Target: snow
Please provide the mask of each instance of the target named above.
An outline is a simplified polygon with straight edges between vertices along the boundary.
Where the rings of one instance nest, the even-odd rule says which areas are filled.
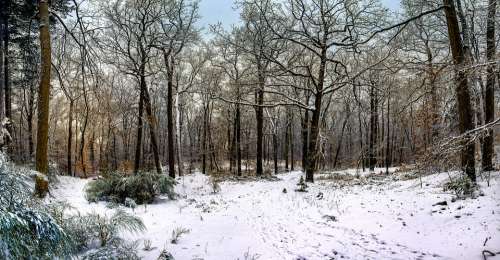
[[[387,259],[482,259],[481,252],[486,249],[493,251],[500,251],[500,172],[492,173],[489,188],[483,179],[479,183],[484,196],[452,202],[452,194],[443,192],[442,185],[449,177],[448,173],[437,174],[411,180],[398,180],[394,176],[402,176],[392,168],[390,177],[372,176],[351,170],[340,171],[318,175],[317,182],[309,185],[308,192],[304,193],[294,191],[302,172],[292,172],[278,175],[279,180],[252,180],[236,182],[228,181],[220,183],[221,192],[213,195],[207,176],[197,173],[180,178],[176,190],[181,197],[173,202],[163,198],[152,205],[136,207],[134,213],[144,221],[148,231],[139,235],[123,234],[124,238],[131,240],[151,240],[153,251],[142,251],[142,241],[139,252],[144,259],[156,259],[163,248],[167,249],[177,259]],[[61,177],[60,185],[53,193],[57,199],[65,199],[81,212],[110,212],[105,203],[89,204],[84,197],[84,187],[88,181],[69,177]],[[190,233],[183,235],[177,244],[170,244],[172,231],[179,227],[191,229]],[[351,176],[348,180],[335,178],[342,175]],[[447,200],[447,206],[434,205]]]

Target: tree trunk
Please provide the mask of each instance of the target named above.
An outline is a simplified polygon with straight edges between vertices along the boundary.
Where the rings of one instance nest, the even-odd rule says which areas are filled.
[[[374,171],[377,162],[376,151],[375,152],[378,135],[378,94],[373,82],[372,83],[370,89],[370,125],[369,148],[368,154],[369,166],[369,170]]]
[[[293,110],[291,113],[291,119],[289,129],[290,135],[289,133],[290,153],[290,170],[293,171],[294,171],[294,164],[295,166],[294,159],[294,140],[293,136],[294,127],[293,129],[294,123],[293,125],[294,119]]]
[[[467,77],[463,67],[465,64],[465,55],[459,28],[455,7],[452,0],[443,0],[448,30],[449,40],[455,68],[457,104],[459,116],[459,129],[461,134],[462,134],[474,128],[473,124],[472,109]],[[470,140],[470,137],[465,137],[464,143],[465,145],[461,152],[461,160],[462,168],[471,180],[472,182],[476,183],[475,164],[475,143]]]
[[[167,134],[168,148],[168,154],[169,176],[175,179],[175,162],[174,141],[174,137],[173,110],[173,66],[174,66],[172,57],[164,53],[164,61],[167,67],[167,128],[168,136]]]
[[[40,22],[39,26],[40,34],[41,60],[41,77],[39,86],[38,107],[38,120],[37,135],[36,158],[36,170],[42,174],[46,175],[48,172],[48,142],[49,120],[50,83],[51,77],[51,48],[49,26],[49,21],[48,0],[39,0],[39,12]],[[35,186],[35,194],[39,197],[44,198],[48,191],[48,183],[47,179],[37,174]]]
[[[74,176],[74,174],[72,170],[72,146],[73,134],[72,130],[73,120],[74,100],[70,100],[69,112],[68,119],[68,130],[67,149],[67,172],[68,176]]]
[[[135,151],[134,170],[134,174],[137,174],[140,168],[141,158],[142,141],[143,121],[143,112],[144,108],[143,93],[144,89],[140,87],[139,104],[139,108],[137,120],[138,120],[137,127],[137,132],[136,147]]]
[[[240,106],[238,103],[236,106],[236,134],[235,132],[236,137],[236,141],[237,169],[237,175],[240,176],[242,175],[241,163],[242,158],[241,151],[241,115]]]
[[[487,47],[486,48],[486,57],[489,63],[487,67],[487,80],[486,84],[484,106],[485,124],[491,123],[494,119],[495,115],[495,96],[494,92],[495,86],[495,77],[496,79],[494,61],[496,52],[495,39],[495,21],[497,0],[488,0],[488,12],[486,36]],[[493,170],[494,136],[494,128],[489,128],[487,137],[484,137],[482,144],[482,167],[483,171],[489,171]]]
[[[4,36],[3,43],[4,63],[3,67],[4,71],[4,97],[5,113],[5,117],[9,118],[10,124],[6,124],[6,129],[12,137],[13,135],[12,125],[13,123],[12,110],[11,93],[9,65],[9,45],[10,35],[8,22],[9,16],[7,15],[4,20],[5,24],[4,33],[3,38]],[[9,154],[13,155],[13,146],[9,144],[12,140],[8,139],[7,148]],[[7,10],[9,11],[7,5]]]
[[[342,125],[341,134],[338,143],[336,151],[335,156],[333,163],[333,168],[335,169],[337,165],[339,153],[342,146],[343,138],[345,130],[345,128],[347,124],[349,117],[349,115],[347,115]]]
[[[309,117],[309,112],[306,108],[304,111],[304,117],[302,121],[302,167],[304,172],[306,171],[307,165],[308,146],[309,140],[309,126],[310,122]],[[309,97],[307,97],[306,102],[306,104],[309,104]]]
[[[284,141],[284,148],[285,170],[288,171],[289,169],[289,145],[290,137],[289,139],[290,121],[290,111],[288,110],[287,109],[286,116],[285,134]]]
[[[207,147],[207,138],[208,118],[208,104],[205,104],[204,108],[203,123],[203,128],[202,147],[202,172],[203,174],[207,174],[206,167]]]
[[[5,86],[5,71],[4,66],[5,68],[5,62],[7,54],[4,52],[5,48],[3,47],[5,43],[4,40],[7,28],[6,27],[7,22],[5,21],[6,17],[4,13],[4,8],[0,13],[0,121],[1,119],[2,121],[5,116],[4,92]]]
[[[183,114],[180,108],[180,102],[181,102],[179,93],[177,90],[176,95],[176,106],[175,104],[176,110],[176,144],[177,158],[178,172],[179,176],[183,176],[183,170],[182,151],[182,131],[181,133],[183,122]]]
[[[278,174],[278,146],[277,133],[277,129],[275,129],[272,140],[273,144],[273,150],[274,168],[274,173],[277,174]]]
[[[141,87],[143,96],[143,100],[146,110],[149,125],[151,144],[153,152],[154,160],[155,167],[158,174],[162,173],[159,155],[157,138],[156,133],[156,120],[152,110],[152,107],[150,98],[149,91],[146,85],[145,75],[145,71],[141,71],[141,76],[140,83]]]
[[[316,167],[317,161],[319,156],[318,147],[318,139],[320,130],[319,127],[322,104],[323,92],[323,87],[325,79],[325,75],[327,51],[326,46],[322,50],[320,68],[319,66],[318,82],[316,88],[314,107],[310,128],[310,133],[307,162],[306,173],[306,182],[314,182],[314,174]]]
[[[264,100],[264,89],[265,79],[263,75],[262,69],[259,65],[258,71],[259,75],[258,74],[259,84],[255,94],[256,102],[257,105],[256,110],[257,132],[256,155],[256,175],[260,177],[263,173],[263,133],[264,124],[263,111],[263,107],[262,107]]]

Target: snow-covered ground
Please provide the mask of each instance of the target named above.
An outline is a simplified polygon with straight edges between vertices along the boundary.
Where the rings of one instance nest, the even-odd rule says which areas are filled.
[[[453,195],[443,192],[442,185],[448,178],[448,174],[444,173],[406,181],[397,181],[382,177],[366,178],[366,174],[357,174],[353,169],[332,174],[318,175],[316,184],[310,184],[307,193],[295,192],[296,185],[302,173],[294,172],[278,175],[279,180],[269,180],[230,182],[221,182],[221,192],[213,195],[207,177],[201,174],[193,174],[180,178],[176,190],[181,197],[173,202],[162,198],[156,204],[135,208],[135,214],[141,217],[147,227],[147,231],[139,235],[123,234],[124,238],[135,240],[150,239],[155,250],[149,251],[139,250],[144,259],[156,259],[162,249],[166,249],[179,259],[332,259],[482,259],[482,250],[500,251],[500,172],[492,174],[490,188],[485,181],[479,181],[484,195],[474,199],[451,201]],[[84,199],[84,188],[87,180],[62,177],[60,186],[53,192],[57,199],[65,199],[82,212],[95,211],[110,214],[104,203],[90,204]],[[182,236],[177,244],[170,244],[171,232],[178,227],[190,229],[190,233]],[[448,203],[444,206],[434,204],[444,201]],[[340,174],[347,178],[331,177]]]

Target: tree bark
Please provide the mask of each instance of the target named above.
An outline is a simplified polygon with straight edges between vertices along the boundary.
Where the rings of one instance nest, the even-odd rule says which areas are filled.
[[[174,141],[174,137],[173,110],[173,59],[168,55],[164,54],[164,61],[167,67],[167,124],[168,154],[169,176],[175,179],[175,162]]]
[[[257,135],[256,152],[256,175],[259,176],[263,175],[263,126],[264,128],[263,121],[264,121],[263,114],[263,107],[262,107],[264,100],[264,89],[265,79],[262,70],[259,65],[258,74],[259,84],[255,94],[256,102],[257,106],[256,107]]]
[[[378,94],[373,82],[372,83],[370,89],[370,125],[369,148],[368,154],[369,166],[369,170],[374,171],[377,162],[376,151],[375,152],[378,135]]]
[[[143,88],[140,88],[139,103],[139,108],[137,120],[138,120],[137,127],[137,134],[135,154],[134,167],[134,174],[137,174],[140,168],[141,158],[142,141],[143,121],[143,110],[144,105],[143,96]]]
[[[36,158],[36,170],[44,175],[48,174],[48,142],[49,120],[50,83],[51,77],[51,48],[49,26],[49,5],[48,0],[39,0],[39,12],[40,22],[39,26],[40,34],[41,60],[41,77],[39,86],[38,107],[38,120],[37,135]],[[35,194],[39,197],[44,198],[48,192],[48,183],[47,179],[41,176],[37,175],[35,185]]]
[[[72,146],[73,134],[72,130],[73,120],[74,100],[70,100],[69,112],[68,119],[68,130],[67,149],[67,172],[68,176],[74,176],[72,169]]]
[[[446,8],[444,9],[446,17],[450,46],[453,58],[453,62],[455,66],[455,76],[456,86],[455,90],[457,97],[457,103],[459,118],[459,129],[462,134],[474,128],[473,122],[472,109],[467,77],[464,67],[465,63],[465,57],[464,48],[461,37],[455,7],[452,0],[443,0],[443,4]],[[461,164],[463,169],[473,183],[476,183],[475,164],[475,143],[470,140],[470,137],[465,137],[464,143],[465,147],[461,150]]]
[[[314,107],[310,128],[310,135],[308,148],[308,152],[306,172],[306,182],[314,182],[314,174],[316,167],[317,161],[319,156],[318,149],[318,139],[320,130],[319,127],[322,104],[323,92],[323,87],[325,79],[326,62],[327,54],[327,50],[326,46],[322,49],[321,56],[321,60],[318,74],[318,78],[316,88]]]
[[[306,108],[304,111],[304,116],[302,122],[302,167],[304,172],[306,171],[307,165],[308,146],[309,140],[309,126],[310,122],[309,117],[309,112]],[[306,102],[306,104],[309,104],[309,97],[307,97]]]
[[[240,176],[242,175],[241,163],[242,158],[241,151],[241,116],[240,105],[236,103],[236,134],[235,132],[236,138],[236,142],[237,170],[237,175]]]
[[[486,50],[486,58],[489,63],[487,67],[487,80],[486,84],[484,104],[485,124],[491,123],[494,119],[495,115],[495,95],[494,91],[495,87],[495,61],[494,61],[496,52],[495,39],[495,21],[497,0],[488,0],[488,11],[486,35],[486,41],[487,45]],[[494,129],[491,127],[488,131],[488,135],[484,137],[482,144],[482,167],[483,171],[489,171],[493,170],[494,138]]]

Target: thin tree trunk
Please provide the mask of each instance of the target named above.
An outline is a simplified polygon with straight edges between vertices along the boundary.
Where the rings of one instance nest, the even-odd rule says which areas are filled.
[[[376,144],[378,136],[378,96],[377,91],[375,88],[374,83],[372,83],[370,89],[370,125],[369,148],[369,159],[368,157],[369,163],[369,170],[374,171],[377,162],[376,153],[375,148],[376,150]]]
[[[236,144],[237,164],[237,175],[240,176],[242,175],[242,169],[241,162],[242,164],[241,145],[241,115],[240,106],[238,103],[236,106],[236,134],[235,132],[236,138]]]
[[[306,110],[304,110],[304,117],[302,121],[302,167],[304,172],[306,171],[307,165],[308,148],[309,138],[309,126],[310,122],[309,117],[309,112],[306,108]],[[307,97],[306,102],[306,104],[309,104],[309,97]]]
[[[74,176],[74,174],[72,170],[72,146],[73,134],[72,129],[73,123],[73,119],[74,101],[70,99],[70,103],[68,115],[68,129],[67,150],[67,170],[68,176]]]

